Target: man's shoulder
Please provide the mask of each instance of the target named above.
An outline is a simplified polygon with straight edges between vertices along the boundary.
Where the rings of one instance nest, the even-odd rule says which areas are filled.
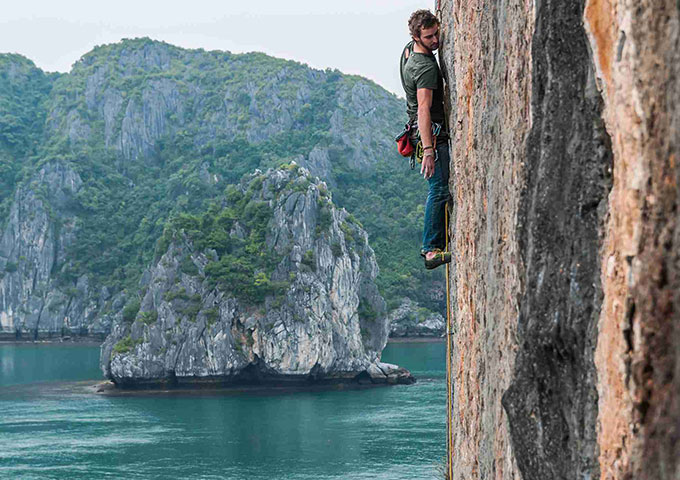
[[[430,71],[438,74],[438,67],[435,59],[429,56],[422,54],[415,53],[410,56],[405,65],[405,69],[412,73],[424,73]]]

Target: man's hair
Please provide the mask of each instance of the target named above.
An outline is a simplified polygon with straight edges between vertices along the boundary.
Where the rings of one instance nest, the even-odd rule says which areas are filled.
[[[411,15],[408,22],[410,33],[413,38],[419,38],[421,33],[421,28],[430,28],[436,25],[439,25],[439,21],[435,15],[428,9],[423,9],[413,12]]]

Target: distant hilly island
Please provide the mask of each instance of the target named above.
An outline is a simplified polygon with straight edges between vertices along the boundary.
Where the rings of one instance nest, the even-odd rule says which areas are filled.
[[[395,151],[393,137],[404,123],[404,102],[369,80],[334,70],[316,70],[296,62],[278,59],[260,53],[236,54],[220,51],[189,50],[145,38],[96,47],[75,63],[70,73],[43,73],[31,60],[16,54],[0,54],[0,322],[4,336],[29,336],[108,333],[115,318],[138,302],[144,273],[159,254],[159,245],[169,225],[184,214],[200,218],[244,178],[256,171],[297,163],[324,182],[335,205],[347,209],[349,221],[364,228],[380,269],[376,282],[390,312],[406,300],[424,315],[443,310],[444,286],[442,272],[426,272],[419,257],[426,184]]]

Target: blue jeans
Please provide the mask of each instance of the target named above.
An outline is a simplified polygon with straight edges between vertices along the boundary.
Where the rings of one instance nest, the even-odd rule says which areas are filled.
[[[446,242],[445,212],[446,204],[449,199],[449,166],[450,160],[448,139],[438,139],[436,148],[438,157],[435,163],[433,176],[428,179],[429,189],[425,209],[422,252],[425,253],[437,249],[444,250]]]

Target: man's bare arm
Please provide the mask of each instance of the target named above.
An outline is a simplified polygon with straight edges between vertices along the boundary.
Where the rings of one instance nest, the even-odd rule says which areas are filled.
[[[423,147],[433,147],[433,143],[431,123],[431,117],[430,110],[432,103],[433,91],[422,87],[417,90],[418,116],[418,126]],[[421,172],[427,180],[433,175],[434,169],[434,162],[435,154],[433,148],[425,149],[423,161],[421,167]]]

